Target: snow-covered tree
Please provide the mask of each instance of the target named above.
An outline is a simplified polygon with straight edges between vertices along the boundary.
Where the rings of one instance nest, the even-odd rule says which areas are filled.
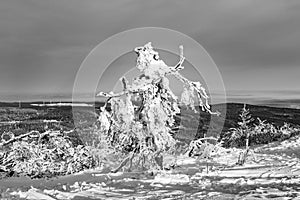
[[[133,79],[131,85],[125,77],[120,78],[123,85],[123,91],[119,93],[108,92],[110,93],[100,92],[98,96],[108,97],[105,105],[101,108],[101,112],[99,118],[100,124],[100,132],[105,135],[108,142],[116,151],[121,152],[126,156],[122,163],[113,171],[117,171],[129,163],[129,169],[134,162],[138,166],[149,168],[157,167],[163,169],[163,154],[174,150],[176,142],[170,133],[175,121],[174,116],[180,113],[179,103],[189,107],[196,112],[195,105],[195,96],[199,101],[199,105],[203,111],[207,111],[211,114],[220,114],[216,112],[212,112],[208,100],[209,97],[200,82],[194,82],[189,80],[180,74],[179,71],[185,68],[182,65],[185,59],[183,55],[183,47],[180,45],[180,61],[174,66],[167,66],[164,61],[159,58],[159,54],[153,48],[150,42],[145,45],[134,49],[138,56],[136,64],[137,69],[141,72],[140,76]],[[173,93],[169,86],[169,76],[173,76],[183,84],[184,89],[179,102],[177,95]],[[111,107],[111,111],[107,111],[106,107],[109,103]]]
[[[246,104],[244,104],[244,106],[239,116],[241,120],[242,121],[238,122],[239,127],[237,128],[233,128],[232,131],[233,131],[231,140],[232,138],[233,142],[237,137],[240,137],[245,138],[245,151],[240,154],[238,160],[237,164],[242,165],[245,163],[249,150],[249,138],[253,131],[250,126],[250,124],[253,120],[253,119],[249,110],[249,109],[246,108]]]

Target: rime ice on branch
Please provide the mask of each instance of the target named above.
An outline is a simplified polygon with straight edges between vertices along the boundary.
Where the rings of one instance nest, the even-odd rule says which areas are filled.
[[[185,68],[182,65],[185,59],[183,55],[183,47],[180,45],[180,61],[174,66],[168,66],[159,58],[159,54],[153,48],[150,42],[145,45],[134,49],[138,56],[136,66],[142,74],[133,80],[130,85],[124,76],[120,79],[123,85],[123,91],[119,93],[109,93],[101,92],[96,96],[103,96],[108,98],[106,104],[101,109],[99,120],[101,124],[100,128],[102,132],[107,135],[108,142],[114,146],[119,151],[129,154],[115,171],[117,171],[130,161],[130,168],[133,161],[141,163],[143,167],[153,167],[153,164],[162,168],[162,162],[158,162],[163,152],[172,151],[176,142],[170,133],[171,129],[175,121],[174,116],[180,112],[177,96],[170,90],[168,76],[173,76],[183,83],[184,89],[181,98],[181,104],[188,106],[196,112],[194,98],[197,97],[201,108],[211,114],[220,114],[212,111],[208,102],[208,96],[204,88],[200,82],[194,82],[189,80],[180,74],[179,71]],[[111,112],[106,111],[107,102],[111,104]],[[140,99],[137,104],[135,99]]]

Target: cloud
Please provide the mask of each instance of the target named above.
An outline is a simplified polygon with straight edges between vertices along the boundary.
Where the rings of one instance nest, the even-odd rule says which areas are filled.
[[[269,67],[275,68],[284,66],[287,67],[294,67],[300,64],[299,56],[300,48],[300,42],[299,38],[300,34],[300,13],[296,11],[292,2],[272,1],[253,1],[254,3],[243,6],[225,11],[216,19],[211,21],[212,27],[202,35],[201,31],[193,35],[200,41],[203,40],[208,49],[216,58],[220,65],[229,66],[236,66],[245,68],[250,67],[253,69]]]
[[[178,0],[154,1],[124,0],[120,1],[70,0],[63,1],[59,0],[48,1],[44,0],[9,0],[11,1],[0,1],[0,91],[14,91],[18,92],[41,91],[71,91],[76,72],[84,58],[94,46],[108,37],[121,31],[142,26],[158,26],[178,30],[192,37],[205,47],[222,71],[227,82],[230,87],[238,83],[234,76],[250,71],[254,75],[259,75],[259,69],[272,69],[277,75],[283,70],[277,70],[283,67],[292,74],[298,71],[300,64],[300,2],[296,0],[283,1],[279,0],[252,1],[248,0],[232,1],[182,1]],[[284,87],[291,87],[288,83]]]

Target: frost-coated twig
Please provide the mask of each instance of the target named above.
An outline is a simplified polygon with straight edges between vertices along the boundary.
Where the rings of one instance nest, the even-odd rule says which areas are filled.
[[[7,141],[0,143],[0,147],[4,146],[16,141],[28,136],[34,133],[40,133],[37,131],[32,131],[25,134],[21,135],[20,135],[16,137],[14,137]]]
[[[40,139],[47,135],[54,136],[60,135],[62,134],[58,131],[48,131],[41,133],[37,131],[30,131],[30,132],[20,135],[16,137],[14,137],[9,140],[5,141],[1,143],[0,142],[0,147],[7,145],[11,143],[19,140],[25,137],[29,136],[33,134],[37,134],[39,135],[34,137],[38,137]]]
[[[130,168],[132,164],[132,160],[135,154],[135,152],[131,152],[130,155],[127,156],[119,165],[119,166],[112,170],[111,171],[112,173],[116,173],[117,172],[121,169],[130,161]]]
[[[116,94],[112,93],[100,92],[95,96],[100,96],[109,98],[120,97],[124,95],[125,94],[127,93],[123,91],[121,92]]]
[[[142,92],[146,92],[144,91],[148,90],[148,88],[144,89],[128,89],[130,88],[127,89],[124,91],[118,93],[114,93],[110,92],[110,93],[103,92],[99,92],[96,96],[100,96],[108,98],[115,98],[120,97],[127,94],[134,94]]]
[[[219,139],[212,137],[204,137],[206,138],[202,138],[195,140],[198,141],[209,140],[213,140],[217,141]]]
[[[180,59],[178,63],[174,66],[175,71],[178,71],[184,69],[184,67],[182,65],[185,60],[185,57],[183,55],[183,46],[181,45],[179,46],[180,52]]]
[[[193,88],[197,93],[199,98],[198,98],[200,102],[200,106],[205,110],[202,111],[206,111],[211,114],[214,114],[218,116],[221,114],[218,112],[212,112],[210,106],[208,102],[209,97],[206,92],[204,88],[201,86],[200,82],[193,82],[189,80],[182,75],[178,72],[175,72],[170,74],[172,75],[187,86],[189,87],[193,87]]]

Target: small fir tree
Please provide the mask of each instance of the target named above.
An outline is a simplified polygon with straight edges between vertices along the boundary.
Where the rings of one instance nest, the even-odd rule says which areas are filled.
[[[237,136],[238,135],[243,136],[240,138],[245,138],[245,151],[240,154],[239,156],[238,163],[236,164],[242,165],[244,164],[249,151],[249,140],[251,133],[252,129],[250,128],[250,124],[253,120],[253,119],[250,113],[249,109],[246,108],[246,104],[244,104],[244,106],[239,116],[241,120],[242,121],[238,122],[239,127],[233,129],[233,138]]]

